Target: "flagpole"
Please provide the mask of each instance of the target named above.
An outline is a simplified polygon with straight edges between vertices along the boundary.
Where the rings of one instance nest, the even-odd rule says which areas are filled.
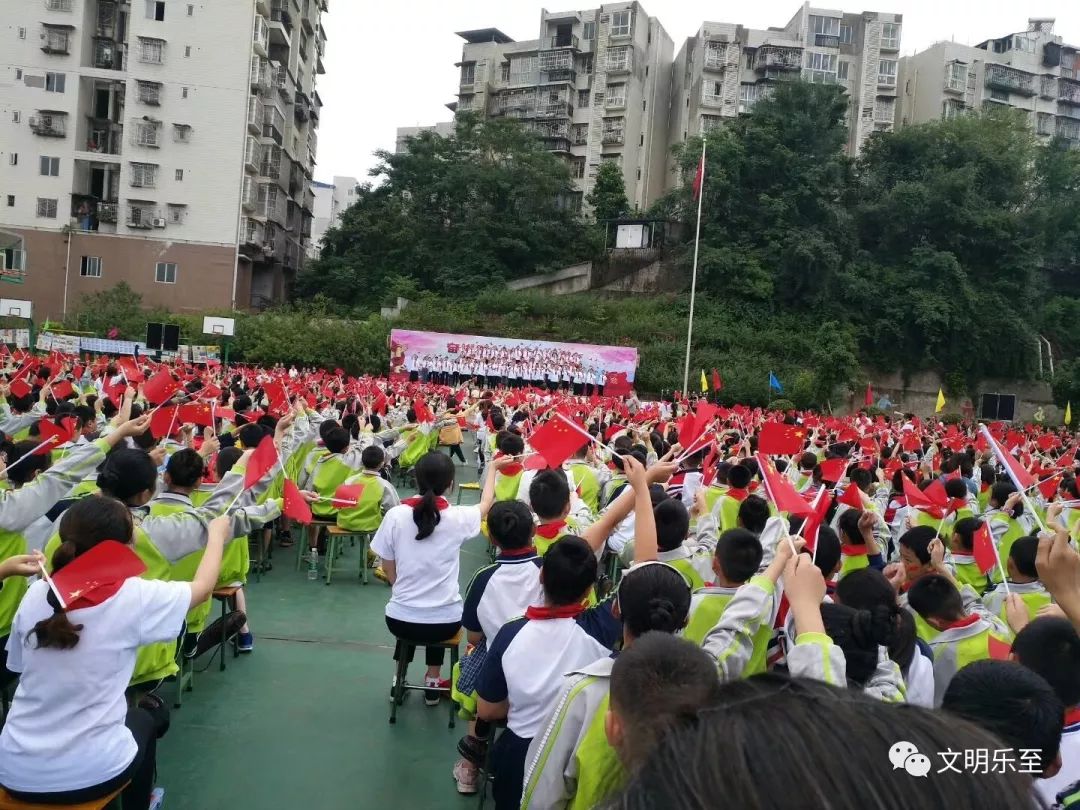
[[[699,167],[701,174],[701,182],[698,186],[698,205],[691,287],[686,352],[684,370],[683,392],[688,391],[688,383],[696,291],[696,285],[700,238],[700,234],[705,171],[706,138],[702,137],[702,152]]]

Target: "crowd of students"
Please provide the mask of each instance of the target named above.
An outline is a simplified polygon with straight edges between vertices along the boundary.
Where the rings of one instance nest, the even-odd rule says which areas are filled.
[[[458,793],[491,789],[496,808],[702,807],[724,802],[760,808],[945,805],[1068,807],[1080,797],[1080,520],[1074,437],[1066,428],[942,425],[912,417],[833,417],[687,402],[645,403],[554,393],[545,388],[481,390],[279,369],[214,368],[8,355],[0,412],[5,487],[0,498],[0,680],[14,693],[0,737],[0,787],[26,801],[67,805],[122,791],[126,810],[151,806],[157,739],[169,725],[160,685],[177,674],[179,661],[205,654],[222,634],[207,628],[209,595],[220,585],[242,586],[250,566],[248,542],[291,544],[290,521],[313,515],[371,535],[372,566],[390,586],[384,619],[391,636],[425,649],[424,701],[432,707],[453,698],[469,726],[447,753]],[[455,431],[471,431],[483,482],[477,505],[450,505],[461,467],[439,444]],[[460,589],[461,545],[480,534],[490,544],[492,559]],[[253,652],[255,639],[241,586],[224,630]],[[464,635],[460,666],[445,670],[445,643]],[[309,554],[318,555],[325,541],[311,531]],[[401,500],[393,477],[414,494]]]

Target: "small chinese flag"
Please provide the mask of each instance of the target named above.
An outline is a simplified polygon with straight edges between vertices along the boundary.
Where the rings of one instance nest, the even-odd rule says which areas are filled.
[[[973,535],[973,557],[980,571],[985,575],[997,565],[997,553],[988,523],[983,522]]]
[[[52,575],[52,588],[69,610],[91,607],[100,604],[116,593],[127,579],[139,576],[146,571],[146,566],[129,545],[113,540],[106,540],[99,543]]]
[[[337,487],[331,500],[331,505],[336,508],[349,507],[357,506],[365,485],[358,483],[354,484],[343,484]]]
[[[252,487],[278,463],[278,453],[272,436],[265,436],[249,459],[245,473],[244,488],[246,490]]]
[[[150,431],[153,436],[158,439],[162,439],[168,437],[179,423],[177,418],[178,410],[178,406],[165,406],[157,409],[151,417]]]
[[[758,438],[758,453],[769,455],[792,455],[802,452],[804,439],[806,432],[802,427],[777,422],[766,422],[761,428]]]
[[[552,469],[558,468],[589,440],[585,434],[584,429],[576,430],[568,424],[564,417],[556,416],[548,421],[534,432],[530,438],[529,443],[533,450],[542,455]]]
[[[846,469],[847,463],[846,459],[840,458],[835,458],[820,462],[821,477],[823,481],[835,484],[839,482],[843,477]]]
[[[310,506],[300,493],[299,489],[293,480],[286,478],[284,482],[283,499],[283,515],[304,524],[311,524],[313,517]]]
[[[143,393],[147,400],[155,404],[163,403],[172,397],[181,387],[179,382],[174,379],[169,371],[163,369],[145,382],[143,388]]]
[[[63,420],[61,426],[50,420],[42,420],[38,423],[40,444],[33,452],[33,455],[45,455],[57,447],[70,441],[74,435],[75,420],[70,417]]]
[[[854,509],[862,510],[864,507],[862,496],[858,487],[851,483],[845,490],[842,496],[837,499],[838,503],[842,503]]]
[[[722,390],[723,386],[722,378],[717,369],[713,368],[711,371],[713,390],[718,391]]]
[[[701,196],[703,185],[705,170],[705,151],[703,146],[702,154],[698,164],[692,186],[693,198],[696,201]]]

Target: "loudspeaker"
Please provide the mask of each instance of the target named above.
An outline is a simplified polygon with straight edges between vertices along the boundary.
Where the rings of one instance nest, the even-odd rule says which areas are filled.
[[[147,323],[147,329],[146,344],[148,350],[159,351],[162,349],[162,342],[163,324],[157,323]]]
[[[178,351],[180,334],[180,327],[177,325],[164,325],[162,341],[162,350],[167,351],[174,352]]]
[[[1015,407],[1016,399],[1015,395],[1001,394],[983,394],[981,398],[980,418],[998,421],[1012,421],[1015,416]]]
[[[1015,395],[999,394],[998,416],[997,419],[1005,421],[1012,421],[1015,417],[1015,409],[1016,399]]]

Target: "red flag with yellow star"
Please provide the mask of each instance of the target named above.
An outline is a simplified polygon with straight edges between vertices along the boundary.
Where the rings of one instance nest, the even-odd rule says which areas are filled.
[[[758,452],[767,455],[792,455],[802,453],[806,430],[798,426],[775,422],[766,422],[761,428],[758,438]]]

